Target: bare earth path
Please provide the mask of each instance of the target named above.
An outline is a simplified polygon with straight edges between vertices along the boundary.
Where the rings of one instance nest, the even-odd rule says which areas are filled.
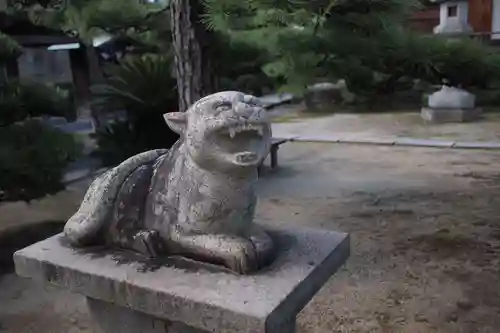
[[[291,143],[283,146],[280,157],[281,167],[277,172],[265,174],[259,190],[262,196],[258,209],[258,218],[265,223],[328,228],[349,232],[352,236],[352,255],[347,265],[330,280],[299,317],[299,333],[355,332],[400,333],[497,333],[500,326],[500,180],[500,152],[391,147],[385,147],[300,143]],[[81,298],[53,288],[39,286],[10,274],[0,277],[0,333],[90,333],[87,314]],[[5,217],[0,207],[0,220]]]
[[[278,123],[273,124],[273,134],[277,137],[310,137],[323,138],[332,137],[350,140],[394,140],[400,138],[406,138],[463,141],[468,142],[473,141],[492,142],[500,142],[500,113],[487,113],[482,120],[470,123],[428,124],[423,121],[418,112],[365,114],[345,113],[339,113],[331,115],[300,114],[297,107],[288,109],[281,107],[276,113],[275,119]]]

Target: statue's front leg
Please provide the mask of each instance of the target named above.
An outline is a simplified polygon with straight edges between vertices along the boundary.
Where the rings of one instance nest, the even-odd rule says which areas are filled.
[[[275,245],[271,237],[267,234],[263,228],[258,225],[253,225],[248,234],[247,235],[248,239],[253,243],[255,250],[257,258],[258,263],[258,267],[261,268],[269,264],[273,257],[275,249]]]
[[[254,245],[252,242],[244,238],[229,235],[213,234],[186,234],[179,231],[172,232],[170,241],[172,246],[170,246],[173,253],[196,259],[200,259],[215,263],[222,264],[239,274],[247,274],[255,271],[259,268],[259,264]]]

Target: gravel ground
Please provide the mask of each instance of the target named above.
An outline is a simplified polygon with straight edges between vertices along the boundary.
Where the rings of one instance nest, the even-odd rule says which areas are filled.
[[[345,267],[330,280],[299,316],[298,332],[319,333],[341,332],[420,333],[432,332],[455,333],[496,333],[500,324],[500,223],[500,173],[498,169],[500,152],[482,151],[291,143],[284,145],[280,152],[281,167],[275,171],[265,173],[259,189],[261,196],[257,216],[262,223],[317,227],[348,232],[352,234],[352,255]],[[83,298],[48,286],[40,286],[11,274],[0,276],[0,333],[84,333],[91,332]],[[33,223],[37,215],[62,218],[70,213],[81,196],[84,186],[34,204],[30,209],[19,204],[17,213],[15,207],[0,207],[1,224],[14,223],[5,213],[7,208],[19,223]]]

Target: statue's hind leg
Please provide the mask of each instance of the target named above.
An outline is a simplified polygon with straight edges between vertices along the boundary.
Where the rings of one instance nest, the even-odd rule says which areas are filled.
[[[123,184],[118,193],[115,203],[115,208],[113,214],[113,222],[108,231],[108,241],[113,244],[122,248],[129,249],[139,252],[149,257],[156,257],[166,251],[158,231],[145,229],[144,222],[144,210],[153,171],[152,164],[147,164],[139,167],[130,174]]]

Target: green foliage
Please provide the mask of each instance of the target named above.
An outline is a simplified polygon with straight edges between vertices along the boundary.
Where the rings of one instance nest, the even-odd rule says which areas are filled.
[[[269,91],[275,91],[280,82],[264,72],[263,67],[269,61],[268,54],[260,49],[249,44],[238,40],[228,38],[225,36],[218,35],[220,45],[216,45],[217,61],[221,64],[217,71],[220,81],[219,86],[219,90],[234,90],[241,91],[258,96],[265,94]]]
[[[97,2],[94,7],[89,9],[89,14],[87,24],[91,27],[97,28],[110,34],[116,37],[131,40],[136,44],[143,45],[159,52],[168,52],[170,45],[170,16],[167,10],[167,6],[163,4],[151,4],[135,0],[102,0]]]
[[[62,179],[64,170],[68,164],[76,159],[81,148],[72,136],[50,127],[30,118],[46,115],[66,115],[71,106],[70,101],[58,89],[38,83],[22,83],[16,80],[7,80],[0,85],[0,201],[16,201],[21,200],[28,201],[55,193],[63,188]],[[19,46],[8,37],[2,34],[0,38],[0,63],[20,54],[21,50]]]
[[[103,165],[108,166],[113,166],[118,164],[138,152],[144,151],[141,139],[138,132],[134,130],[130,123],[126,121],[118,121],[98,130],[95,136],[98,144],[98,148],[93,154],[100,159]]]
[[[88,0],[84,1],[68,0],[64,8],[47,8],[35,3],[31,3],[22,9],[34,24],[43,26],[62,31],[71,36],[76,37],[89,46],[93,39],[104,34],[110,35],[114,37],[131,39],[139,44],[152,47],[156,50],[164,50],[168,49],[170,23],[166,5],[162,4],[151,4],[143,1],[131,0]]]
[[[22,51],[20,45],[14,40],[5,34],[0,31],[0,64],[2,64],[10,60],[10,59],[14,59],[18,57],[21,53]]]
[[[300,94],[311,83],[319,81],[336,81],[341,78],[346,79],[349,90],[369,101],[379,96],[385,98],[401,90],[407,89],[413,79],[422,79],[431,83],[439,83],[446,78],[454,85],[471,86],[484,86],[499,77],[500,56],[491,48],[471,40],[452,40],[410,31],[404,27],[410,13],[421,6],[421,1],[391,0],[344,0],[284,1],[253,0],[249,1],[227,0],[206,0],[207,12],[205,19],[210,28],[228,35],[232,39],[247,43],[267,53],[268,62],[262,66],[268,76],[287,82],[281,89]]]
[[[64,170],[68,163],[75,160],[81,148],[77,144],[72,136],[44,125],[37,121],[32,120],[4,127],[0,127],[0,201],[16,201],[21,200],[28,201],[58,192],[64,187],[61,181]]]
[[[178,135],[169,129],[162,118],[164,113],[176,111],[177,105],[176,81],[172,76],[172,61],[168,56],[148,55],[128,57],[117,66],[113,66],[109,71],[109,76],[104,84],[93,87],[95,98],[95,106],[103,112],[126,111],[128,122],[124,123],[117,123],[99,131],[96,135],[99,148],[96,153],[106,165],[114,165],[135,154],[149,149],[168,148],[177,140]]]
[[[31,82],[21,82],[17,80],[10,80],[0,87],[0,126],[5,126],[13,123],[18,122],[30,117],[38,117],[44,115],[61,116],[65,116],[71,113],[72,104],[68,97],[59,89],[43,84]]]
[[[208,13],[206,19],[210,27],[218,31],[226,32],[233,38],[253,45],[268,53],[270,60],[264,67],[265,72],[270,76],[283,79],[287,82],[285,89],[296,93],[304,90],[306,86],[320,78],[335,80],[342,77],[349,69],[363,66],[364,58],[372,51],[381,35],[404,20],[406,16],[415,6],[414,1],[392,0],[352,0],[284,1],[272,2],[265,0],[244,1],[226,0],[207,0]]]
[[[129,117],[135,118],[145,113],[164,113],[168,111],[168,108],[175,108],[176,102],[176,82],[172,75],[172,60],[169,56],[147,54],[140,56],[129,56],[122,60],[119,65],[111,65],[107,71],[108,77],[104,84],[97,85],[92,88],[95,98],[95,106],[104,111],[113,111],[126,110]]]

